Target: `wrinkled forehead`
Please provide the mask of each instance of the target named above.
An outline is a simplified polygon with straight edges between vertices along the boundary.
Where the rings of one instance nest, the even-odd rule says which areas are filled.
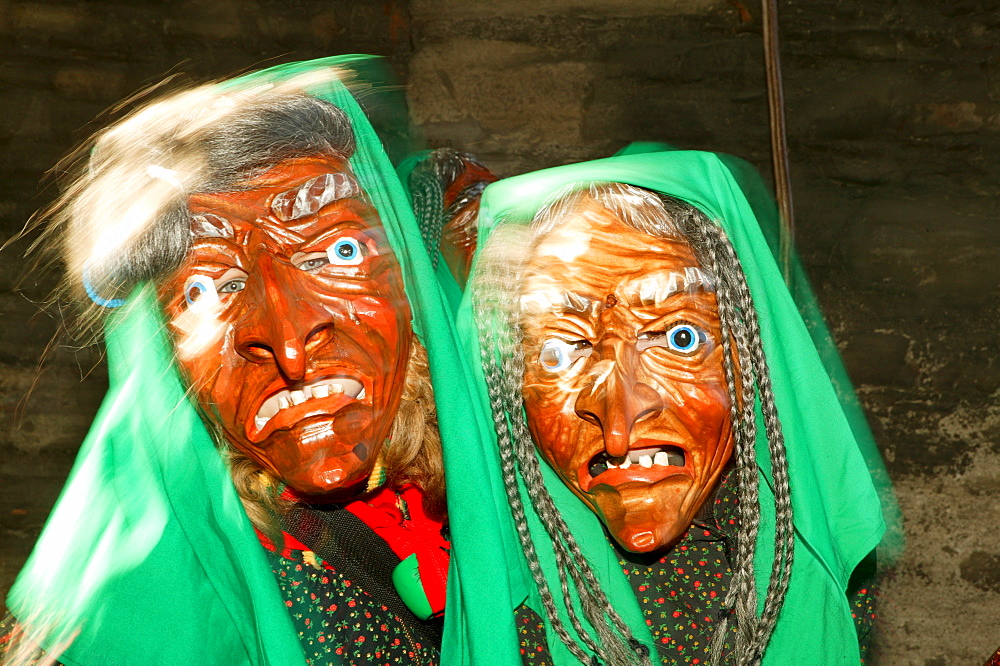
[[[528,252],[520,292],[520,309],[526,315],[553,312],[559,314],[567,312],[590,313],[610,295],[618,301],[633,307],[658,306],[678,294],[714,290],[714,281],[710,273],[700,265],[690,245],[682,238],[651,235],[626,224],[610,211],[589,208],[568,217],[542,236]]]
[[[237,232],[233,225],[249,223],[276,231],[301,227],[324,208],[337,202],[356,200],[368,206],[364,191],[346,161],[332,156],[321,156],[283,161],[249,181],[239,191],[216,193],[203,193],[192,195],[188,201],[191,214],[191,233],[194,238],[233,238]]]

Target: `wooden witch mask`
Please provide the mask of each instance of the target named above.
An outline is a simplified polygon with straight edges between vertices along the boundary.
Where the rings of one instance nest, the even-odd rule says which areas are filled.
[[[282,161],[232,191],[198,194],[189,197],[192,243],[182,266],[158,289],[175,339],[178,361],[208,421],[234,446],[300,493],[353,494],[369,476],[399,408],[412,340],[410,317],[400,266],[385,238],[379,217],[345,159],[327,153]]]
[[[670,232],[671,220],[653,193],[624,186],[597,186],[598,199],[583,191],[569,196],[542,212],[554,219],[541,222],[542,231],[531,250],[524,271],[519,303],[525,365],[523,395],[529,426],[538,449],[566,485],[599,516],[619,545],[632,552],[652,552],[672,545],[687,531],[696,513],[710,495],[733,451],[729,394],[723,366],[719,318],[712,279],[680,232]]]

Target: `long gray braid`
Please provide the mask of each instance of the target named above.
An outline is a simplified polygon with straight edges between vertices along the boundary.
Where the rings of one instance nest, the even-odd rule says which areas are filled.
[[[480,328],[482,338],[481,357],[498,440],[502,474],[515,525],[533,578],[538,588],[546,615],[550,618],[553,629],[574,655],[583,663],[587,663],[588,656],[572,639],[558,617],[554,600],[541,568],[528,527],[524,507],[516,480],[517,476],[513,440],[507,415],[520,408],[519,394],[516,401],[511,398],[517,394],[506,390],[500,358],[512,353],[503,348],[502,338],[496,335],[501,327],[494,325]],[[498,307],[496,290],[481,289],[477,293],[476,311],[498,323],[493,317],[509,310]],[[510,330],[516,329],[508,323],[503,328]]]
[[[438,172],[438,162],[432,157],[417,164],[411,173],[408,182],[411,193],[411,201],[416,219],[427,251],[433,266],[436,270],[439,257],[438,249],[445,221],[444,198],[444,186]]]
[[[774,487],[776,521],[775,530],[775,552],[763,611],[756,624],[753,637],[749,642],[750,652],[746,655],[747,663],[755,664],[759,662],[775,625],[788,585],[793,558],[794,539],[788,467],[783,434],[778,416],[768,367],[762,345],[758,318],[741,264],[731,244],[719,228],[712,225],[705,228],[711,238],[711,255],[734,288],[735,301],[750,343],[750,356],[752,360],[752,376],[759,390],[761,409],[767,437]],[[740,519],[744,520],[744,510],[740,509]]]
[[[504,482],[518,534],[551,627],[574,656],[583,664],[591,665],[600,662],[616,666],[649,663],[648,649],[636,640],[628,627],[612,607],[544,484],[540,465],[522,407],[521,388],[524,372],[524,360],[521,352],[522,336],[516,309],[510,306],[510,285],[519,282],[521,262],[502,260],[494,262],[486,258],[490,268],[481,274],[475,292],[475,310],[481,338],[481,357],[497,433]],[[564,599],[570,599],[568,573],[574,584],[584,616],[593,629],[589,631],[584,627],[572,603],[566,603],[567,614],[574,629],[585,645],[580,646],[569,634],[559,615],[548,583],[543,574],[528,526],[518,484],[518,469],[530,496],[532,505],[552,542],[560,577],[560,588]],[[491,248],[524,246],[516,241],[512,244],[494,243]],[[597,642],[590,636],[595,630]]]
[[[664,205],[691,244],[701,263],[709,265],[716,279],[716,293],[720,319],[725,373],[731,397],[740,389],[741,401],[731,400],[736,446],[740,530],[738,538],[734,583],[726,600],[726,606],[734,608],[738,631],[735,657],[737,664],[756,664],[761,661],[786,593],[792,564],[794,540],[787,459],[767,363],[761,342],[759,321],[740,261],[724,232],[696,208],[669,197],[662,197]],[[755,384],[759,392],[774,481],[776,523],[775,552],[763,613],[756,617],[756,597],[753,573],[754,546],[759,526],[759,499],[755,451],[756,425],[754,410]],[[713,662],[721,659],[721,645],[729,617],[724,615],[713,637]],[[733,365],[730,338],[735,339],[740,368],[738,381]]]
[[[520,393],[525,369],[515,285],[520,284],[527,255],[537,241],[575,208],[580,197],[589,195],[617,214],[626,223],[647,234],[688,241],[699,260],[714,276],[722,336],[723,362],[734,429],[739,526],[732,584],[710,646],[714,664],[725,659],[723,647],[731,621],[736,623],[736,645],[731,657],[740,665],[760,663],[788,587],[793,545],[791,506],[784,446],[760,335],[759,324],[741,264],[724,232],[694,206],[627,185],[593,185],[585,192],[558,197],[555,203],[538,212],[531,229],[515,240],[515,230],[499,228],[483,251],[476,283],[475,309],[481,342],[482,360],[498,437],[504,482],[518,533],[551,627],[580,663],[630,664],[648,662],[649,655],[612,607],[544,485],[539,460],[526,421]],[[758,619],[753,564],[759,521],[755,403],[758,386],[775,485],[776,533],[774,562],[762,614]],[[560,618],[528,528],[519,489],[519,475],[535,511],[552,542],[564,600],[569,600],[569,580],[573,582],[584,616],[598,637],[596,642],[584,628],[571,600],[566,603],[567,615],[583,645],[572,639]],[[638,201],[643,213],[633,213]]]
[[[427,251],[432,263],[432,267],[436,269],[440,258],[439,249],[445,227],[472,201],[479,199],[485,186],[496,178],[492,176],[486,180],[477,180],[464,187],[446,208],[445,193],[471,164],[488,172],[487,168],[471,154],[458,152],[449,148],[440,148],[432,152],[418,163],[411,172],[408,179],[412,207]]]

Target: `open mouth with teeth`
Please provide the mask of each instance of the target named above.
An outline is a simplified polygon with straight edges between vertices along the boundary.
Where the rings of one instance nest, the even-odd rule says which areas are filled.
[[[360,379],[352,376],[342,375],[327,377],[290,389],[284,389],[276,392],[263,401],[253,419],[252,432],[248,433],[254,440],[262,440],[272,432],[283,427],[290,427],[301,420],[319,414],[332,414],[350,403],[363,401],[367,396],[365,387]]]
[[[588,478],[582,485],[586,491],[599,484],[617,485],[631,481],[653,483],[663,478],[686,471],[687,456],[681,447],[670,445],[630,449],[625,456],[612,458],[604,450],[591,458],[586,469]]]

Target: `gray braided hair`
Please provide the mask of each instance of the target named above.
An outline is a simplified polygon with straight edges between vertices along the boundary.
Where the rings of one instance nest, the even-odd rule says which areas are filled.
[[[408,182],[411,192],[411,200],[415,216],[433,268],[437,268],[439,256],[438,248],[441,241],[442,231],[445,224],[444,185],[435,153],[432,157],[419,163],[411,173]]]
[[[639,232],[689,243],[702,267],[714,276],[720,321],[724,368],[734,432],[739,527],[733,570],[733,581],[711,643],[712,663],[722,663],[724,642],[731,622],[735,622],[736,644],[730,658],[741,666],[760,663],[786,594],[793,555],[792,511],[784,443],[761,339],[759,323],[741,263],[723,230],[690,204],[629,185],[610,183],[562,192],[536,214],[531,226],[500,225],[481,252],[474,299],[483,367],[498,439],[504,483],[518,534],[550,626],[571,653],[583,664],[602,662],[613,666],[649,662],[649,654],[611,605],[544,484],[539,457],[529,431],[521,393],[524,374],[523,338],[517,292],[530,254],[541,238],[575,211],[583,198],[593,199]],[[757,430],[754,406],[759,394],[774,481],[776,525],[774,558],[762,614],[758,617],[753,563],[760,520],[756,449]],[[552,542],[568,618],[580,641],[573,639],[558,614],[550,586],[544,576],[526,519],[526,510],[518,487],[522,482],[532,507]],[[580,618],[569,595],[571,582],[584,617]]]

